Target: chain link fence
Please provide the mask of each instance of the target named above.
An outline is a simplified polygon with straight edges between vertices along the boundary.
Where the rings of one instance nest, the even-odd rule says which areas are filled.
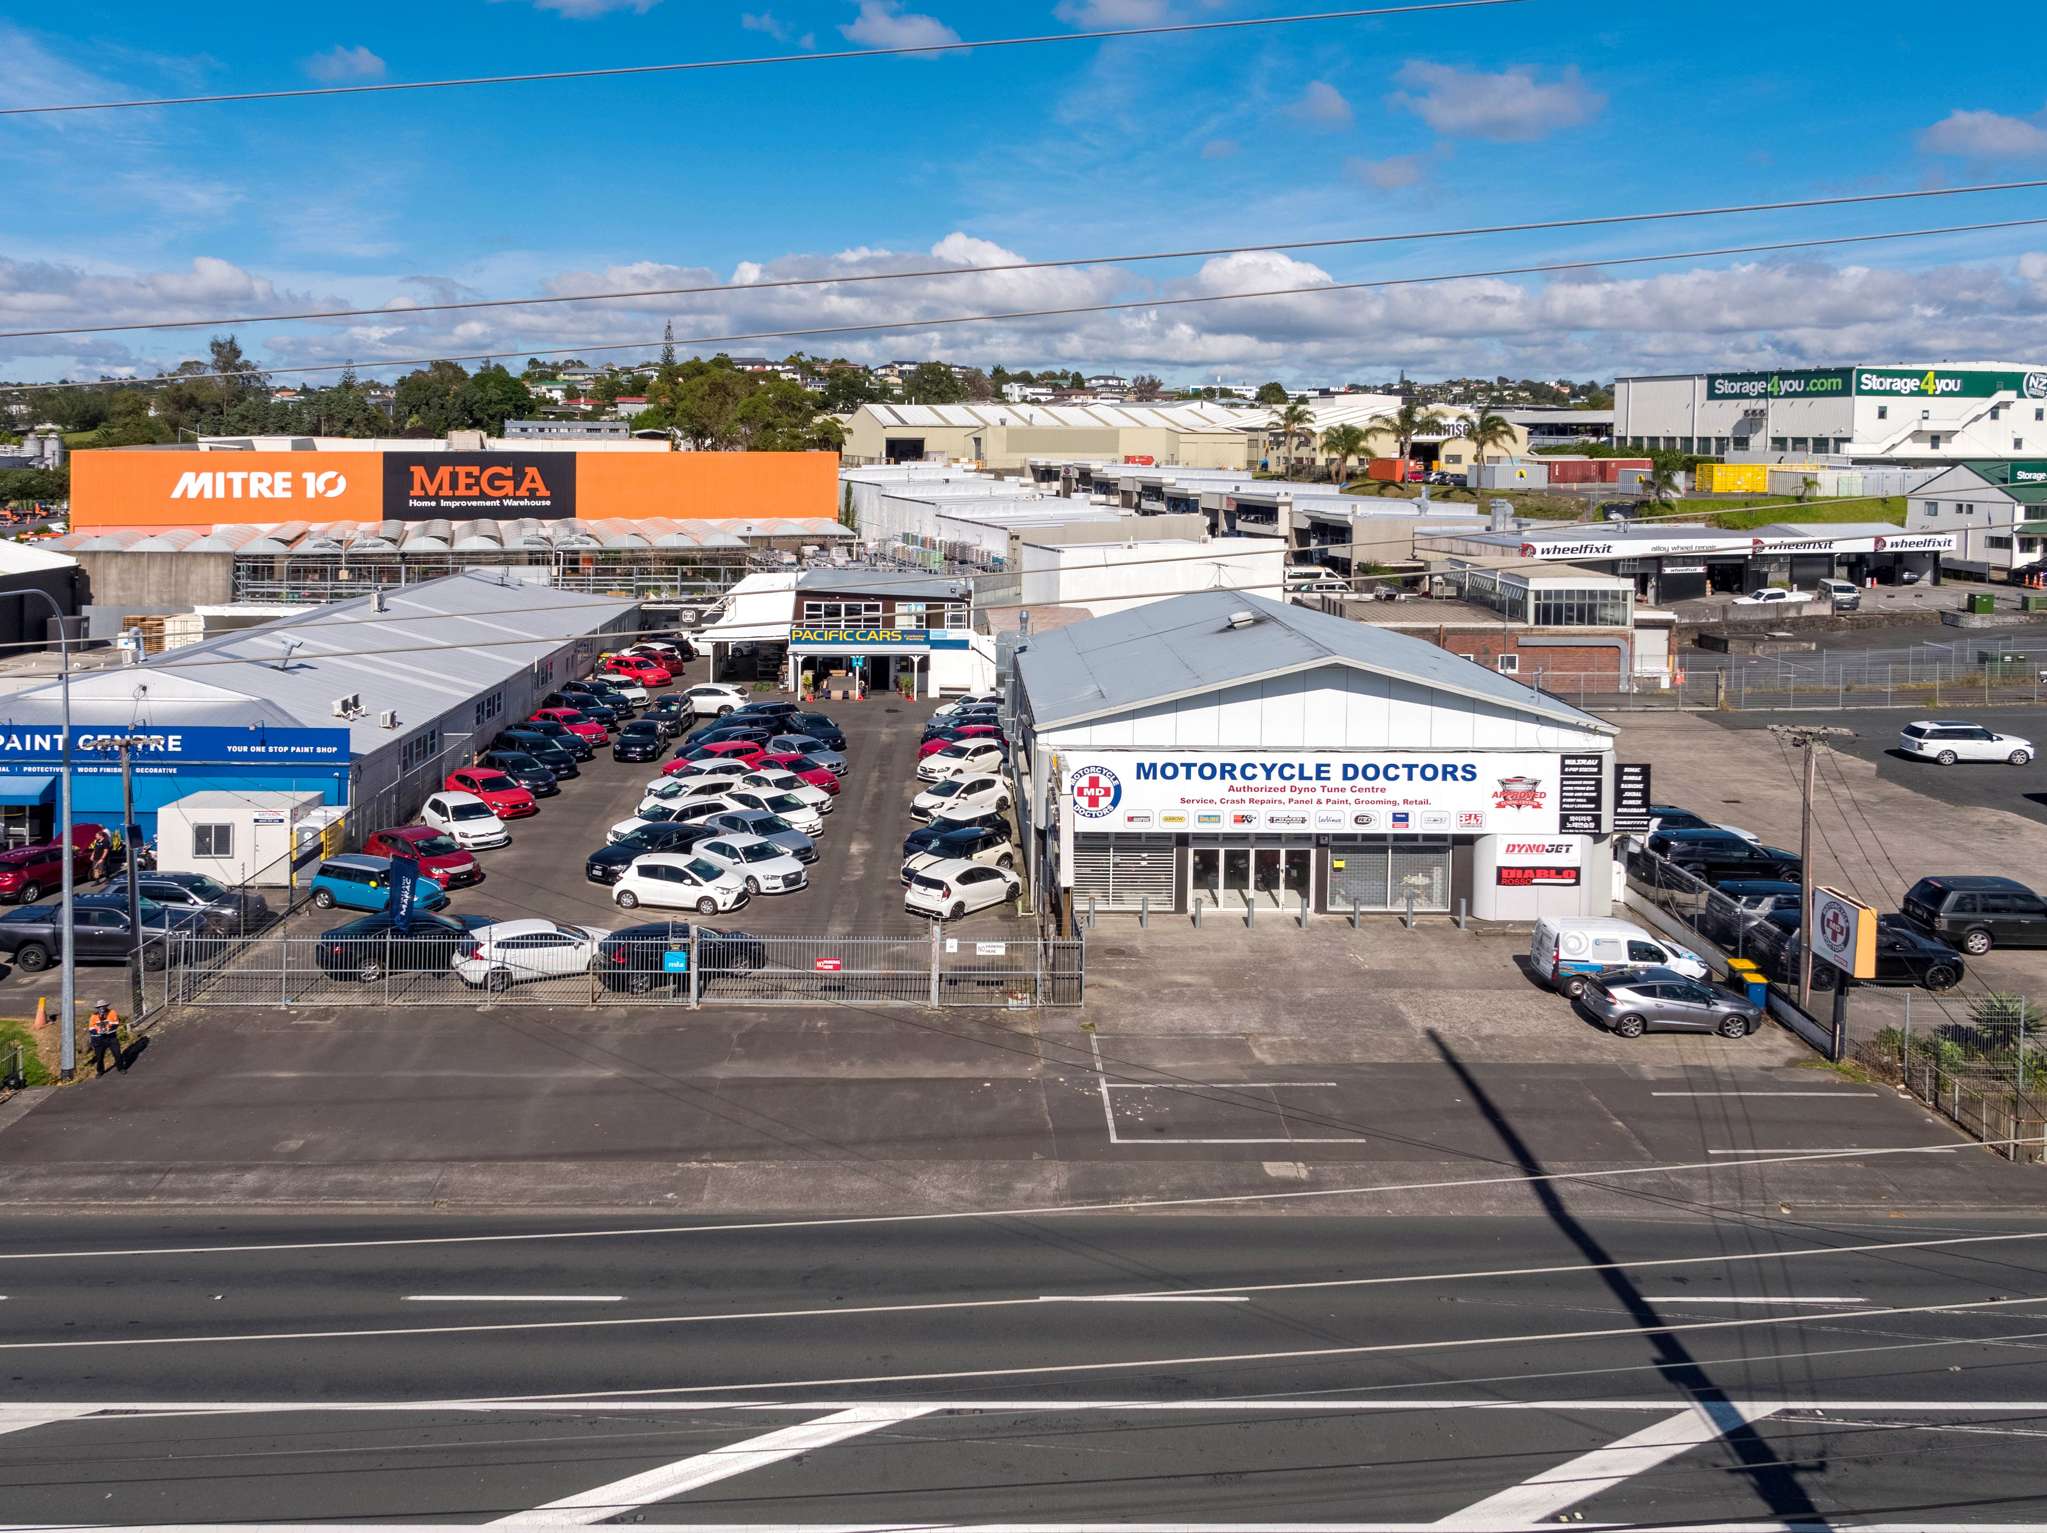
[[[1856,1061],[1883,1079],[1904,1088],[2006,1158],[2027,1163],[2047,1163],[2047,1046],[2043,1046],[2043,1013],[2020,995],[1990,992],[1974,1000],[1965,1019],[1949,1017],[1934,1026],[1914,1029],[1908,1009],[1904,1027],[1887,1027],[1855,1048]]]
[[[1589,711],[1798,710],[1922,707],[1930,712],[1971,706],[2036,706],[2047,693],[2047,640],[2029,636],[2010,640],[1967,638],[1899,649],[1727,657],[1724,661],[1680,660],[1668,677],[1621,678],[1611,671],[1524,670],[1516,679]]]

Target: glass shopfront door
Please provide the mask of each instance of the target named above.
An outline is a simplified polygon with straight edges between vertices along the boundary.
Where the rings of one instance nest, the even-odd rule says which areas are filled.
[[[1297,908],[1303,896],[1313,899],[1314,850],[1304,838],[1298,845],[1290,841],[1224,843],[1190,848],[1190,898],[1229,908],[1240,908],[1247,902],[1266,907]]]

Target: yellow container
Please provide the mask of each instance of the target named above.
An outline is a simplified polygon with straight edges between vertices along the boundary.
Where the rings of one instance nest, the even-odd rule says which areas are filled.
[[[1702,464],[1695,471],[1701,489],[1709,493],[1727,494],[1738,493],[1767,493],[1769,488],[1769,464]]]

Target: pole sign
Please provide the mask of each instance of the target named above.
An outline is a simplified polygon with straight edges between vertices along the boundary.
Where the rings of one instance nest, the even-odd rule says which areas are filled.
[[[1616,833],[1646,834],[1650,828],[1652,768],[1650,763],[1617,763],[1615,767],[1615,801],[1612,819],[1612,830]]]
[[[390,866],[391,888],[389,907],[393,932],[402,935],[410,931],[416,908],[421,867],[418,859],[411,857],[392,857]]]
[[[1825,887],[1815,887],[1812,896],[1813,929],[1810,941],[1812,955],[1854,979],[1869,979],[1875,976],[1877,914],[1874,909],[1837,890]]]

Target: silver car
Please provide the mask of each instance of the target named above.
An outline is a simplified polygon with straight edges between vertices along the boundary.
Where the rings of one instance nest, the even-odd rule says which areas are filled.
[[[728,809],[712,815],[701,822],[713,829],[760,837],[806,864],[815,862],[818,855],[814,841],[775,813],[760,810]]]
[[[1712,1033],[1731,1039],[1746,1038],[1761,1026],[1761,1010],[1744,996],[1661,967],[1609,970],[1588,982],[1577,1004],[1619,1037],[1634,1038],[1651,1029]]]
[[[777,753],[794,752],[808,757],[819,766],[842,778],[846,775],[848,760],[844,754],[826,747],[813,737],[801,734],[777,734],[769,740],[770,750]]]

